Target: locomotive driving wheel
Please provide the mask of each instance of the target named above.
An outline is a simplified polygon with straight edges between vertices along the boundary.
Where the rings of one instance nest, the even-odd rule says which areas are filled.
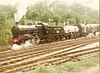
[[[32,41],[32,44],[39,44],[40,40],[40,39],[37,35],[33,37],[31,41]]]

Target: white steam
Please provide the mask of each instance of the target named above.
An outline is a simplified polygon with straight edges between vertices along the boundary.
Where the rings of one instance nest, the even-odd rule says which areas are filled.
[[[23,8],[18,8],[18,12],[17,13],[16,12],[14,16],[15,18],[16,23],[17,22],[21,21],[20,20],[23,16],[24,15],[26,14],[27,9],[22,7]]]
[[[20,20],[23,16],[24,15],[25,15],[27,11],[27,7],[31,5],[31,4],[35,4],[37,2],[41,0],[18,0],[18,11],[19,12],[15,13],[14,18],[15,16],[15,21],[17,22],[21,21]]]
[[[23,16],[24,15],[26,14],[27,9],[26,8],[28,5],[26,1],[27,0],[20,0],[18,3],[18,9],[17,7],[18,10],[16,14],[15,12],[14,18],[15,16],[15,21],[17,22],[21,21],[20,20]]]
[[[24,42],[26,43],[21,43],[21,45],[15,44],[12,45],[11,49],[14,50],[20,50],[25,49],[34,48],[36,46],[35,43],[31,43],[31,40],[27,40],[27,41]]]

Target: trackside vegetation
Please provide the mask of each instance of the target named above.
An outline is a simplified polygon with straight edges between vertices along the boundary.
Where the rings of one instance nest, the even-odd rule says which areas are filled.
[[[5,44],[8,42],[6,41],[10,36],[11,38],[11,31],[10,31],[12,26],[15,24],[14,15],[17,11],[16,7],[9,5],[0,5],[0,44]]]

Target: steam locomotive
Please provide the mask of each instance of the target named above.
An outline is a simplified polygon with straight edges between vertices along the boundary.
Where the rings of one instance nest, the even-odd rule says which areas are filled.
[[[30,39],[33,44],[33,40],[36,44],[38,44],[42,42],[51,42],[59,40],[62,40],[64,37],[67,38],[67,36],[64,31],[63,27],[58,27],[57,25],[57,27],[46,25],[42,23],[38,23],[37,25],[16,25],[12,27],[11,32],[12,30],[13,39],[11,39],[7,42],[12,42],[18,44],[24,43],[26,41]]]
[[[85,28],[84,29],[82,25],[74,26],[70,25],[62,27],[58,26],[51,26],[44,23],[39,23],[35,25],[32,25],[32,23],[27,24],[29,25],[20,25],[16,24],[16,25],[12,27],[11,31],[13,36],[13,38],[9,39],[8,42],[9,42],[20,45],[25,43],[26,41],[30,40],[30,43],[33,44],[37,44],[45,42],[51,42],[63,40],[67,39],[76,38],[80,37],[85,36],[90,32],[88,27],[88,33]]]

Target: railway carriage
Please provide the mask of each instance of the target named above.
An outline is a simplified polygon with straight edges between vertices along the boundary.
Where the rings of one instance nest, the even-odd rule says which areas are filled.
[[[77,38],[78,37],[79,29],[77,26],[69,25],[65,26],[64,25],[64,30],[67,36],[67,38],[72,39],[73,38]]]

